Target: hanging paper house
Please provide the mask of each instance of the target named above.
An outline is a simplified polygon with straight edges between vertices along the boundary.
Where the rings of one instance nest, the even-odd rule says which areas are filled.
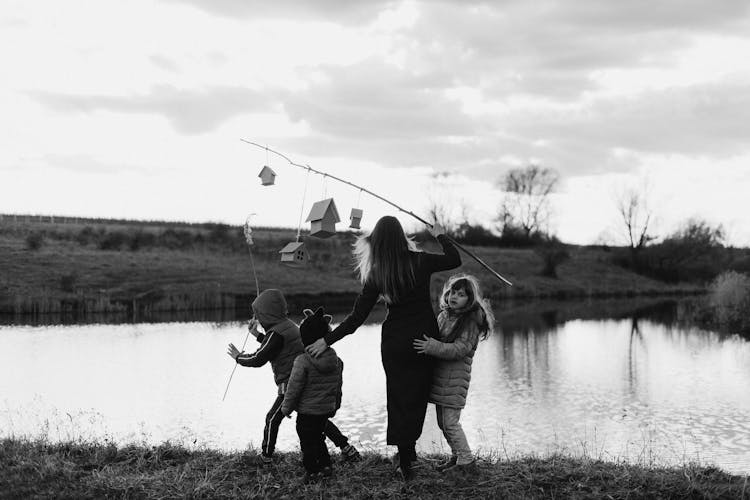
[[[316,202],[312,207],[310,213],[305,222],[311,222],[311,236],[322,238],[328,238],[336,233],[335,223],[340,222],[340,218],[333,198],[329,198],[324,200]]]
[[[257,177],[261,178],[263,186],[274,185],[276,174],[270,167],[264,166]]]
[[[363,210],[356,208],[352,208],[350,214],[350,228],[355,229],[360,229],[360,225],[361,219],[363,215]]]
[[[308,263],[308,256],[303,242],[291,242],[279,251],[281,255],[281,263],[294,267],[302,267]]]

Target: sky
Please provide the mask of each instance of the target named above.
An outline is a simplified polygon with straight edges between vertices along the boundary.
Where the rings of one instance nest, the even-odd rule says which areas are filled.
[[[724,227],[728,244],[750,246],[750,221],[745,208],[750,186],[750,5],[746,0],[558,0],[310,1],[258,2],[247,0],[48,0],[3,0],[0,17],[0,212],[232,223],[241,225],[251,213],[254,225],[297,227],[316,200],[332,196],[345,222],[352,206],[364,209],[363,229],[397,209],[332,179],[314,175],[240,139],[266,145],[296,162],[358,184],[421,216],[436,202],[454,217],[493,227],[503,195],[498,182],[508,170],[535,164],[558,171],[561,182],[552,197],[551,231],[569,243],[623,242],[614,201],[629,188],[647,193],[655,235],[667,236],[692,216]],[[276,185],[263,187],[257,176],[264,164],[277,171]],[[399,217],[412,230],[420,226],[403,212]]]

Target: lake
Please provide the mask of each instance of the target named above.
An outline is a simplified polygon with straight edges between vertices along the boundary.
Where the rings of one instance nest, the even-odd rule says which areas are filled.
[[[750,342],[742,338],[675,324],[672,320],[673,303],[638,306],[634,300],[605,302],[518,305],[498,311],[500,329],[480,345],[475,358],[471,389],[462,421],[473,451],[499,458],[556,452],[647,464],[679,464],[692,461],[716,465],[733,473],[750,474]],[[0,436],[44,437],[53,441],[75,439],[157,444],[167,440],[191,447],[214,447],[230,450],[259,446],[265,413],[276,395],[270,367],[256,369],[238,367],[225,401],[221,399],[234,363],[225,353],[229,341],[240,346],[246,334],[245,321],[195,321],[149,323],[46,325],[0,325]],[[381,314],[373,314],[374,321],[333,346],[345,363],[343,405],[334,420],[359,448],[385,452],[385,381],[379,356]],[[449,451],[437,428],[431,406],[418,447],[422,452]],[[279,449],[292,450],[299,447],[292,420],[286,420],[279,433]],[[251,336],[247,350],[258,346]]]

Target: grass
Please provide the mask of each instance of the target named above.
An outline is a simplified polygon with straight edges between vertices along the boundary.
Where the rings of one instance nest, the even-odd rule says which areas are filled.
[[[298,452],[281,453],[273,466],[263,468],[256,466],[257,450],[225,453],[213,450],[188,450],[168,443],[153,447],[131,445],[119,447],[110,443],[58,443],[5,439],[0,444],[0,498],[321,498],[338,499],[361,498],[565,498],[588,499],[690,498],[741,499],[750,498],[750,488],[747,477],[731,475],[714,468],[693,465],[671,468],[652,467],[554,455],[546,458],[530,457],[506,460],[489,457],[480,459],[471,473],[440,474],[430,464],[446,457],[427,456],[414,481],[405,484],[395,475],[388,458],[374,453],[364,453],[362,462],[344,465],[334,455],[334,477],[321,483],[306,485],[302,483],[301,457]]]
[[[98,241],[78,238],[87,226],[73,224],[21,226],[8,226],[0,226],[0,314],[51,313],[133,312],[147,314],[163,311],[191,311],[209,309],[247,309],[247,300],[256,294],[250,259],[239,228],[193,225],[180,230],[186,232],[180,247],[161,246],[165,229],[159,225],[115,223],[94,226],[87,234]],[[558,279],[542,276],[543,260],[533,249],[504,249],[488,247],[470,247],[479,257],[514,283],[512,289],[493,278],[474,260],[463,254],[462,270],[479,276],[488,295],[495,298],[564,298],[655,295],[702,292],[706,288],[698,284],[668,284],[642,276],[614,264],[611,253],[601,248],[569,246],[570,258],[557,267]],[[349,304],[360,287],[352,269],[351,244],[355,235],[344,231],[329,239],[306,238],[305,243],[312,257],[311,263],[303,269],[291,269],[279,264],[278,250],[295,237],[293,229],[255,228],[253,254],[261,288],[274,287],[282,289],[287,296],[334,296]],[[149,230],[158,236],[152,246],[141,246],[132,251],[126,243],[118,249],[103,249],[101,244],[114,230],[129,237]],[[30,248],[27,239],[31,233],[44,235],[41,245]],[[436,275],[433,285],[435,294],[450,272]],[[425,250],[435,251],[439,248],[433,241],[423,243]]]

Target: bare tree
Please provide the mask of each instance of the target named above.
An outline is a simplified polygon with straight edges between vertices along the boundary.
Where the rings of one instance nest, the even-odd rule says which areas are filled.
[[[453,234],[458,227],[459,223],[456,214],[456,203],[451,194],[450,185],[452,173],[448,172],[437,172],[432,175],[432,181],[427,194],[427,212],[428,220],[433,221],[443,226],[449,234]],[[463,206],[461,210],[466,210]]]
[[[656,239],[656,236],[649,233],[654,220],[653,210],[648,202],[647,187],[642,191],[631,188],[625,191],[617,198],[616,207],[623,232],[627,243],[630,249],[632,258],[635,259],[642,248],[646,246],[652,241]]]
[[[500,208],[499,221],[503,230],[509,227],[518,228],[524,232],[526,237],[539,233],[548,232],[548,226],[551,213],[549,197],[556,187],[559,180],[559,174],[553,169],[545,168],[532,164],[526,167],[514,169],[508,172],[498,183],[504,191],[505,195]]]

